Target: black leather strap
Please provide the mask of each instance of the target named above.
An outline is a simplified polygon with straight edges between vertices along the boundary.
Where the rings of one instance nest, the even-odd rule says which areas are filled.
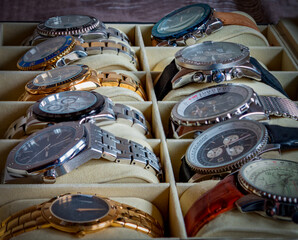
[[[158,81],[154,87],[156,96],[158,101],[161,101],[166,95],[166,94],[172,90],[172,85],[171,81],[174,76],[179,72],[178,68],[176,67],[175,58],[164,70],[161,75]]]
[[[276,143],[281,145],[281,149],[298,149],[298,128],[289,127],[285,127],[277,125],[274,125],[264,124],[266,127],[268,131],[270,142],[271,143]]]
[[[154,88],[155,89],[155,93],[158,101],[161,101],[172,89],[172,85],[171,81],[172,79],[179,71],[175,63],[175,58],[164,70]],[[282,86],[278,80],[268,71],[264,68],[262,66],[255,58],[251,57],[250,58],[250,63],[254,65],[261,73],[261,81],[275,89],[283,94],[287,97],[288,97],[287,93],[284,90]]]
[[[278,80],[268,71],[264,68],[262,66],[255,58],[251,57],[250,58],[250,63],[254,65],[261,73],[261,78],[262,82],[263,82],[268,85],[285,95],[287,97],[288,97],[287,93],[284,90],[282,86]]]
[[[188,182],[189,180],[196,172],[191,169],[187,164],[184,155],[181,160],[181,164],[179,172],[179,182]]]

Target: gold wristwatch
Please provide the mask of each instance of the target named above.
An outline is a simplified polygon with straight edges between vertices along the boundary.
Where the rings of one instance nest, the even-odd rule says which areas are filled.
[[[146,96],[145,92],[140,83],[134,80],[130,77],[124,74],[108,73],[103,73],[99,74],[94,70],[90,69],[87,65],[70,65],[65,67],[57,68],[53,69],[45,72],[38,75],[32,80],[27,83],[25,87],[25,92],[19,97],[18,101],[36,101],[50,94],[65,91],[85,91],[93,90],[99,87],[106,86],[117,86],[129,89],[138,93],[146,101]]]
[[[37,229],[49,228],[53,228],[60,231],[74,234],[79,237],[102,230],[109,227],[124,227],[141,232],[151,237],[163,237],[163,230],[160,224],[150,215],[141,210],[135,208],[131,206],[117,202],[107,198],[94,195],[88,195],[79,193],[75,194],[68,193],[53,198],[50,200],[23,210],[16,213],[1,222],[0,235],[0,240],[6,240],[23,233]]]
[[[138,68],[138,61],[134,50],[128,45],[120,41],[119,42],[107,39],[100,39],[82,40],[82,42],[72,36],[58,36],[60,37],[51,38],[47,40],[40,43],[29,50],[18,60],[17,67],[21,70],[49,70],[58,67],[62,67],[77,60],[84,58],[91,55],[102,54],[106,53],[125,57],[135,68]]]

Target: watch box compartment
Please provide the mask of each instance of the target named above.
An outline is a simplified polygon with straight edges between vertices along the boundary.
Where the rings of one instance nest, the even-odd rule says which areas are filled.
[[[115,27],[127,34],[130,39],[139,59],[140,67],[135,73],[145,85],[148,101],[144,102],[120,102],[132,106],[142,111],[151,125],[153,138],[147,141],[156,154],[160,157],[165,175],[164,182],[157,184],[132,184],[128,183],[118,184],[57,184],[47,185],[43,184],[21,185],[0,185],[0,206],[12,201],[27,199],[50,198],[62,193],[71,192],[97,193],[109,197],[137,197],[153,203],[161,211],[166,229],[166,238],[187,238],[184,221],[179,199],[184,191],[197,184],[189,183],[179,183],[178,176],[181,158],[192,141],[191,139],[169,139],[166,135],[168,128],[168,122],[171,110],[177,101],[164,101],[157,102],[152,84],[161,71],[153,71],[154,66],[163,59],[173,59],[174,55],[180,48],[169,47],[165,48],[151,47],[151,30],[154,24],[105,24],[109,27]],[[8,126],[18,117],[24,114],[27,108],[32,102],[16,102],[19,95],[23,93],[25,83],[40,72],[24,72],[17,69],[16,62],[30,47],[20,46],[21,41],[32,33],[38,23],[12,23],[2,22],[0,26],[0,71],[0,106],[2,110],[0,131],[1,137]],[[267,47],[250,47],[251,55],[266,65],[273,75],[277,77],[292,100],[298,100],[298,68],[291,51],[284,44],[283,39],[276,26],[267,25],[258,27],[271,45]],[[0,139],[0,166],[3,173],[7,154],[21,140],[6,140]],[[287,155],[283,154],[279,157],[294,157],[297,152],[293,151]]]

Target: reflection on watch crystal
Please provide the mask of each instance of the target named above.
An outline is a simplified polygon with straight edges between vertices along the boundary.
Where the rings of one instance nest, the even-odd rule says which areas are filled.
[[[106,201],[98,197],[90,195],[68,195],[61,197],[54,201],[50,209],[53,214],[58,218],[65,221],[70,222],[77,222],[81,223],[94,221],[102,218],[108,214],[109,210],[109,206]]]
[[[63,37],[55,37],[57,38],[52,38],[47,40],[47,41],[42,42],[28,51],[24,56],[23,58],[25,62],[30,62],[45,58],[52,54],[59,49],[64,45],[67,39]]]
[[[297,198],[298,196],[298,163],[289,161],[279,160],[268,160],[263,159],[263,160],[251,162],[245,165],[241,170],[241,175],[248,184],[259,191],[265,192],[274,195],[286,197]]]
[[[45,72],[35,77],[33,81],[34,85],[39,86],[46,86],[59,83],[76,76],[81,72],[82,72],[82,67],[79,65],[69,65],[71,66],[66,66],[62,68],[56,68],[52,70],[48,71]]]
[[[89,23],[91,19],[87,16],[75,15],[69,15],[65,16],[58,16],[50,18],[46,21],[44,25],[49,28],[53,28],[60,29],[69,28],[80,27]]]
[[[195,6],[193,7],[187,8],[167,18],[159,24],[158,28],[156,29],[161,33],[170,33],[182,30],[196,23],[204,14],[204,8],[203,8],[199,6]]]
[[[56,155],[63,149],[67,147],[70,142],[72,142],[76,132],[74,128],[65,126],[63,127],[57,128],[53,130],[44,131],[42,134],[39,134],[29,140],[25,141],[25,142],[18,150],[15,155],[15,162],[21,165],[30,165],[35,164],[48,159]]]
[[[67,92],[62,92],[50,95],[46,97],[40,102],[39,106],[40,110],[41,110],[47,113],[56,114],[64,114],[77,112],[88,108],[92,106],[96,103],[97,99],[95,95],[89,92],[85,91],[65,91]]]

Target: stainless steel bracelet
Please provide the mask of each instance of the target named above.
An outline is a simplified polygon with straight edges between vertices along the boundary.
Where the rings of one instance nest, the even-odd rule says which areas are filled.
[[[116,116],[116,121],[120,123],[124,123],[129,125],[129,126],[137,128],[140,131],[145,135],[149,133],[145,118],[142,112],[139,111],[131,108],[125,105],[116,103],[113,107],[114,112]]]
[[[298,110],[297,106],[294,102],[289,99],[285,98],[266,96],[258,96],[262,106],[263,106],[265,113],[269,115],[280,116],[290,118],[297,121],[298,119]]]
[[[136,165],[150,171],[155,174],[158,178],[162,177],[161,165],[158,158],[155,155],[155,154],[145,147],[133,141],[118,137],[116,137],[112,134],[94,125],[92,131],[90,131],[91,137],[91,141],[93,140],[96,145],[102,147],[102,158],[118,163],[132,165]]]
[[[106,30],[108,34],[108,40],[111,36],[112,37],[119,39],[124,42],[125,42],[130,45],[130,41],[127,35],[119,30],[115,28],[111,27],[108,27]]]

